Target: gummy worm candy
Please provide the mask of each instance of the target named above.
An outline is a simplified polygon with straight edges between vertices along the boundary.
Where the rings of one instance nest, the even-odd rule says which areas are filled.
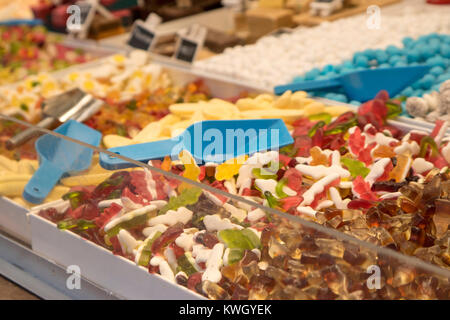
[[[319,114],[312,115],[308,117],[309,120],[314,121],[322,121],[329,125],[330,121],[331,123],[332,117],[329,113],[317,113]]]
[[[313,137],[318,129],[323,127],[327,124],[323,121],[320,121],[318,122],[309,130],[308,135],[309,137]]]
[[[282,178],[277,184],[275,188],[276,193],[278,197],[283,198],[288,197],[288,195],[283,191],[284,185],[285,187],[288,181],[286,178]]]
[[[429,147],[431,147],[432,151],[432,156],[435,156],[439,153],[438,148],[435,141],[434,140],[431,136],[426,136],[421,139],[420,148],[419,157],[424,158],[425,158],[428,148]]]

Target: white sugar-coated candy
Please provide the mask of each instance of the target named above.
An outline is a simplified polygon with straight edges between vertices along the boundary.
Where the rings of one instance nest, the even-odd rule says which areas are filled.
[[[450,9],[437,6],[426,6],[422,0],[408,0],[408,6],[401,4],[382,8],[381,29],[371,30],[366,28],[367,15],[361,15],[339,20],[332,23],[326,22],[315,28],[299,28],[290,34],[285,34],[279,37],[264,37],[254,44],[226,49],[223,54],[204,60],[195,63],[195,67],[210,72],[219,73],[260,86],[271,87],[275,85],[290,81],[294,76],[303,74],[314,67],[321,68],[328,64],[337,64],[351,58],[356,51],[361,51],[368,48],[377,49],[383,49],[390,45],[402,46],[402,39],[407,36],[414,38],[431,32],[450,33],[450,25],[448,21]]]

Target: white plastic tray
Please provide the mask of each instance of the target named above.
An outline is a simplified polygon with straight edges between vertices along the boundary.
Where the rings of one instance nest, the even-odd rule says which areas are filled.
[[[150,274],[146,268],[136,266],[134,263],[120,256],[115,255],[106,249],[84,239],[72,232],[58,229],[55,224],[30,212],[29,217],[32,234],[32,248],[34,252],[66,268],[73,265],[78,266],[82,277],[111,292],[114,296],[126,299],[177,300],[205,299],[203,297],[183,287],[169,281],[156,274]]]

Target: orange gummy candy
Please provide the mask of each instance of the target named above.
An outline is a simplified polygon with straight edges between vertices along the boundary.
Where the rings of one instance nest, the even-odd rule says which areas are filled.
[[[183,173],[183,177],[196,181],[197,181],[201,171],[200,169],[195,162],[194,158],[192,156],[188,151],[184,150],[179,153],[179,157],[180,161],[184,164],[185,169]],[[185,189],[193,187],[189,184],[184,182],[183,183],[179,185],[178,190],[180,192]]]
[[[384,145],[379,145],[373,152],[373,157],[376,158],[392,158],[396,156],[396,155],[392,149],[391,147]]]
[[[315,146],[310,150],[310,154],[312,158],[312,160],[310,163],[311,166],[321,165],[328,166],[329,164],[329,159],[322,151],[320,147]]]
[[[166,156],[163,161],[161,165],[161,169],[165,171],[170,171],[172,162],[170,157],[168,156]]]
[[[393,170],[390,172],[389,177],[390,179],[394,179],[398,183],[403,181],[406,177],[411,167],[412,161],[412,157],[408,154],[402,154],[397,156],[397,163]]]

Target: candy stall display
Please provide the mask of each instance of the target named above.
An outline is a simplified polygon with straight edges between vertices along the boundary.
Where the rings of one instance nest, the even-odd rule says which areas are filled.
[[[373,28],[369,25],[367,15],[361,15],[339,20],[332,23],[323,23],[316,27],[310,28],[299,27],[291,33],[265,37],[259,40],[256,44],[225,49],[224,53],[205,60],[199,61],[194,64],[196,68],[209,72],[222,74],[231,78],[246,81],[256,86],[271,90],[274,86],[291,82],[295,76],[302,75],[314,68],[318,68],[320,72],[316,76],[322,76],[331,71],[327,68],[322,69],[328,65],[340,65],[346,60],[351,59],[355,52],[359,52],[369,49],[379,49],[384,50],[389,46],[397,52],[402,46],[402,41],[405,37],[416,39],[423,35],[434,33],[445,34],[450,33],[450,26],[448,22],[449,8],[445,6],[426,5],[423,1],[411,0],[401,4],[389,6],[381,9],[381,21],[379,26]],[[412,62],[418,61],[422,54],[433,56],[440,50],[442,45],[444,50],[442,54],[446,54],[448,47],[433,40],[434,44],[431,51],[419,45],[417,49],[425,50],[420,52],[413,50],[411,56]],[[433,75],[431,83],[445,71],[448,66],[444,66],[437,75]],[[361,63],[365,65],[369,62],[366,57],[360,54]],[[384,52],[379,58],[384,62],[388,62]],[[433,62],[438,66],[442,62],[433,58]],[[396,60],[406,63],[399,55]]]
[[[72,48],[63,44],[63,37],[50,33],[43,26],[33,26],[19,25],[17,26],[0,26],[0,55],[1,59],[0,74],[0,85],[15,82],[24,78],[28,75],[57,70],[65,68],[71,65],[83,63],[94,58],[95,54]]]
[[[136,264],[135,270],[147,270],[149,279],[161,279],[186,288],[209,299],[450,299],[449,260],[450,143],[445,133],[449,123],[438,119],[432,132],[413,130],[405,132],[385,122],[402,111],[399,102],[388,98],[385,92],[380,92],[376,98],[363,104],[356,112],[348,111],[337,116],[325,112],[293,117],[289,122],[294,144],[274,150],[239,157],[220,164],[197,164],[189,153],[182,150],[177,159],[153,160],[136,168],[115,172],[96,186],[74,186],[60,200],[35,208],[30,216],[32,227],[48,231],[50,237],[60,237],[77,244],[72,253],[70,248],[59,249],[55,241],[50,241],[39,232],[33,233],[33,248],[64,264],[73,253],[78,259],[83,257],[81,246],[89,246],[78,237],[89,240],[106,256],[105,249],[117,256],[117,262],[124,258]],[[382,290],[373,290],[365,284],[369,266],[380,266]],[[193,112],[190,105],[180,104],[178,111]],[[249,107],[251,99],[245,98],[245,105]],[[89,262],[82,267],[89,273]]]

